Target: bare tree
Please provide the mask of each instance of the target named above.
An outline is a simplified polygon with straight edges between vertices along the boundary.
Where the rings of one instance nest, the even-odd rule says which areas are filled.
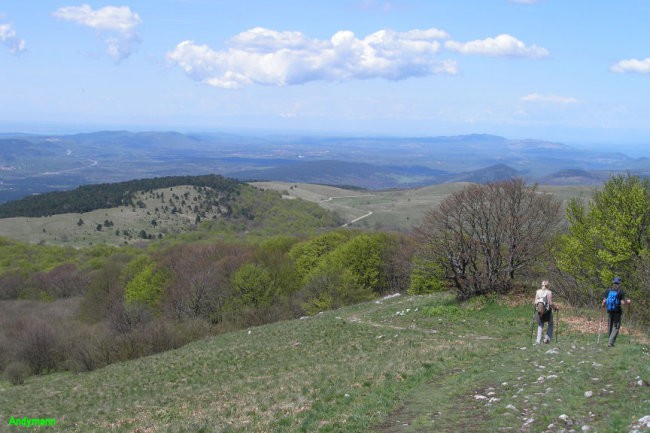
[[[228,244],[217,243],[208,245],[184,245],[176,246],[166,253],[162,261],[164,265],[172,272],[173,277],[170,285],[166,290],[166,306],[169,312],[178,319],[189,317],[201,317],[214,319],[218,316],[225,300],[230,294],[231,290],[229,280],[234,272],[250,255],[246,248]]]
[[[491,292],[506,292],[512,288],[515,277],[547,251],[547,242],[560,224],[560,202],[551,195],[538,192],[537,185],[527,186],[521,178],[482,185],[473,184],[449,196],[436,208],[429,211],[415,232],[419,242],[419,256],[422,260],[439,264],[444,268],[446,277],[456,289],[458,298],[463,299]]]

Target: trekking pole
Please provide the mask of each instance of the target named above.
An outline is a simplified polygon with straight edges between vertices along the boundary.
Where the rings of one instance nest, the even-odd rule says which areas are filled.
[[[554,310],[557,314],[555,328],[556,326],[555,335],[555,339],[556,345],[558,341],[559,325],[560,321],[559,320],[559,309]]]
[[[600,336],[602,325],[604,314],[604,310],[601,311],[601,319],[600,319],[598,331],[597,344],[599,344],[600,338]],[[602,309],[602,305],[601,308]]]
[[[531,330],[530,335],[529,342],[532,342],[533,336],[534,324],[535,326],[534,314],[533,317],[531,320]]]
[[[631,309],[631,305],[632,304],[628,303],[628,318],[629,316],[628,323],[628,331],[629,335],[628,340],[628,344],[631,344],[632,334],[632,320]]]

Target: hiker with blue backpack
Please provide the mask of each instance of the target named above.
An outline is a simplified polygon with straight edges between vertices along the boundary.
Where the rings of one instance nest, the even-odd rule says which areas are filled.
[[[613,347],[620,329],[622,318],[622,304],[631,304],[631,300],[625,298],[625,293],[620,287],[621,280],[617,275],[613,280],[613,284],[611,288],[607,290],[604,294],[601,306],[606,308],[608,315],[608,347]]]
[[[538,324],[536,344],[541,344],[544,327],[544,323],[548,323],[546,334],[543,340],[544,343],[551,343],[554,325],[553,322],[553,310],[558,311],[558,307],[553,302],[551,290],[549,288],[549,280],[544,280],[541,284],[541,288],[536,291],[535,299],[534,303],[535,307],[534,317]]]

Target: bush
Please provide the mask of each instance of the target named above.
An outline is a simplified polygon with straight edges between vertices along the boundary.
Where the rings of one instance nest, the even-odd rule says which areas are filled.
[[[23,384],[25,380],[30,374],[30,368],[25,362],[19,361],[14,361],[7,366],[4,372],[4,375],[7,380],[14,385],[19,385]]]
[[[55,368],[60,357],[58,350],[58,341],[57,337],[49,325],[41,321],[33,321],[21,320],[13,325],[7,333],[8,338],[14,342],[14,359],[25,363],[30,369],[33,374],[40,374],[44,372]]]
[[[0,275],[0,300],[18,299],[21,294],[21,288],[25,286],[25,282],[26,278],[20,273],[15,271],[11,271]]]

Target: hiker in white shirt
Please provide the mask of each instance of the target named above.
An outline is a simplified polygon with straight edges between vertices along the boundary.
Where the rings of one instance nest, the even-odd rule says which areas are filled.
[[[548,343],[552,340],[553,328],[553,310],[557,311],[558,310],[557,306],[553,304],[552,293],[550,289],[548,279],[541,282],[541,288],[536,291],[534,304],[535,308],[534,317],[538,324],[536,344],[541,344],[544,327],[544,323],[548,323],[547,329],[543,341],[544,343]]]

